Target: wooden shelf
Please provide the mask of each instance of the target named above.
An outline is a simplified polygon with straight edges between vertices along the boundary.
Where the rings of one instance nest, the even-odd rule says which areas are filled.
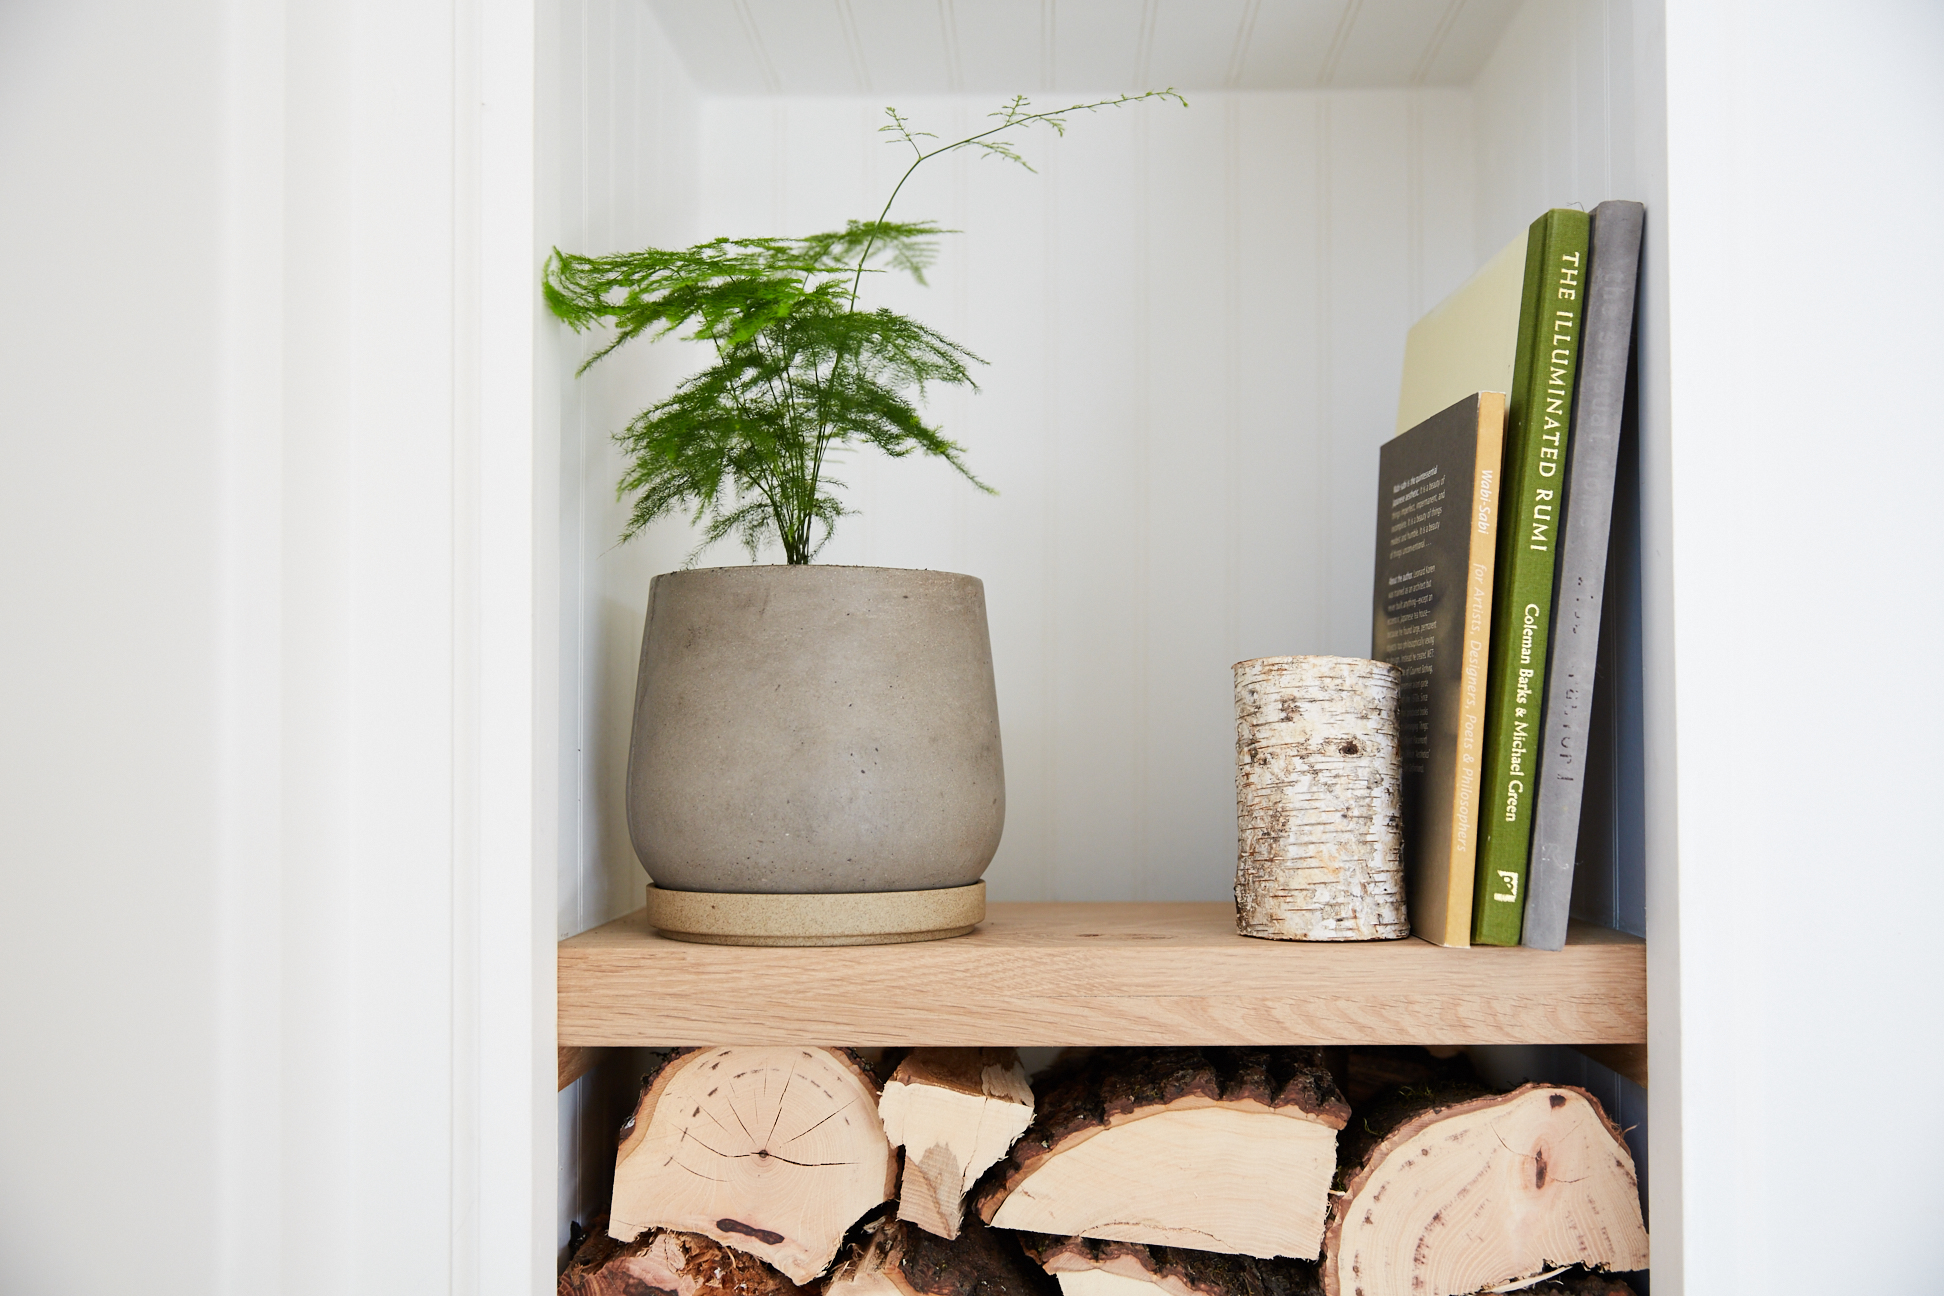
[[[1236,936],[1232,905],[1219,903],[994,903],[984,924],[970,936],[918,944],[837,948],[733,948],[668,941],[647,928],[641,911],[561,943],[558,949],[558,1042],[564,1047],[803,1042],[860,1046],[1246,1044],[1640,1044],[1646,1040],[1645,944],[1626,934],[1576,923],[1564,950],[1446,949],[1419,941],[1304,945]]]

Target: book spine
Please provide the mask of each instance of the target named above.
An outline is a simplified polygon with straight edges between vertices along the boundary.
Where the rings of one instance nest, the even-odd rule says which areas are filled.
[[[1644,208],[1639,203],[1612,201],[1600,204],[1593,213],[1588,284],[1560,546],[1551,645],[1544,695],[1527,897],[1520,942],[1540,949],[1561,950],[1567,929],[1581,813],[1613,500],[1625,399]]]
[[[1469,548],[1464,607],[1456,779],[1452,816],[1450,870],[1453,877],[1470,880],[1477,855],[1491,621],[1506,414],[1506,406],[1497,393],[1481,393],[1469,532]],[[1464,895],[1464,910],[1469,917],[1472,896]]]
[[[1505,464],[1511,478],[1503,495],[1488,684],[1483,795],[1473,910],[1473,942],[1509,946],[1520,941],[1551,610],[1558,529],[1587,266],[1589,219],[1586,213],[1556,208],[1536,221],[1528,244],[1539,249],[1528,265],[1538,273],[1528,281],[1508,424]]]

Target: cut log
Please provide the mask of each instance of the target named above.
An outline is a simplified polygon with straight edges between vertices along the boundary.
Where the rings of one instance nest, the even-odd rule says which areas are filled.
[[[841,1050],[797,1047],[718,1047],[677,1053],[648,1081],[618,1151],[609,1232],[626,1241],[653,1227],[695,1232],[766,1261],[797,1283],[807,1283],[826,1269],[849,1228],[871,1208],[891,1198],[897,1161],[877,1117],[878,1086],[857,1058]]]
[[[1103,1050],[1046,1090],[1032,1127],[976,1189],[976,1205],[983,1220],[1005,1228],[1271,1257],[1317,1258],[1336,1157],[1336,1139],[1350,1112],[1313,1050],[1221,1049]]]
[[[1058,1279],[1063,1296],[1321,1296],[1318,1264],[1294,1259],[1270,1259],[1088,1238],[1060,1238],[1021,1234],[1024,1251]]]
[[[897,1216],[943,1238],[956,1238],[959,1233],[964,1197],[983,1172],[1002,1157],[1032,1122],[1033,1093],[1016,1050],[989,1048],[916,1049],[904,1058],[884,1086],[879,1109],[886,1135],[893,1145],[906,1148]]]
[[[886,1219],[873,1224],[865,1240],[851,1249],[825,1282],[822,1296],[1059,1296],[1058,1285],[1024,1255],[1014,1235],[987,1229],[976,1219],[966,1221],[957,1239],[945,1240],[902,1220]]]
[[[607,1232],[606,1221],[599,1221],[559,1279],[556,1296],[807,1296],[803,1289],[763,1262],[725,1247],[702,1235],[654,1229],[632,1242],[618,1241]]]
[[[1648,1246],[1632,1159],[1620,1133],[1586,1091],[1568,1086],[1527,1085],[1504,1095],[1463,1089],[1402,1097],[1371,1111],[1347,1140],[1345,1192],[1335,1200],[1326,1246],[1324,1281],[1327,1296],[1459,1296],[1528,1279],[1570,1264],[1626,1271],[1647,1268]]]

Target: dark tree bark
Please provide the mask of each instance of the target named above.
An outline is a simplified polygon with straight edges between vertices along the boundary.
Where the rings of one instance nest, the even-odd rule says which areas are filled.
[[[558,1281],[557,1296],[810,1296],[803,1289],[764,1263],[696,1234],[655,1229],[628,1243],[610,1236],[606,1220],[601,1220],[581,1245]]]
[[[1638,1296],[1633,1287],[1627,1282],[1611,1274],[1578,1269],[1520,1290],[1521,1294],[1529,1292],[1537,1296]]]
[[[901,1219],[887,1219],[875,1224],[838,1264],[824,1285],[824,1296],[1058,1296],[1058,1285],[1023,1253],[1015,1235],[987,1228],[977,1219],[966,1219],[957,1238],[944,1239]]]
[[[1057,1277],[1098,1272],[1147,1283],[1158,1289],[1154,1296],[1322,1296],[1319,1268],[1315,1262],[1291,1259],[1265,1259],[1221,1253],[1085,1238],[1058,1238],[1042,1235],[1021,1234],[1025,1252]]]

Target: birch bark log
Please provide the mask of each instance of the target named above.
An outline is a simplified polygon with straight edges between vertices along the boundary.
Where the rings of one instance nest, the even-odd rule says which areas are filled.
[[[1256,658],[1235,664],[1238,856],[1236,895],[1239,932],[1249,936],[1314,941],[1393,939],[1409,936],[1403,873],[1397,699],[1402,676],[1394,665],[1362,659],[1322,656]]]

